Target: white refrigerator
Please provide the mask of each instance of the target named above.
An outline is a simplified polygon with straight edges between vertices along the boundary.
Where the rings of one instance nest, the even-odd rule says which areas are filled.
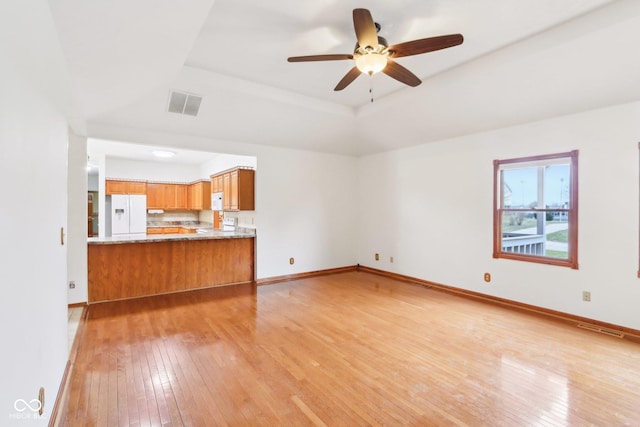
[[[145,234],[147,222],[146,201],[146,195],[112,195],[106,197],[106,215],[107,219],[106,230],[106,236],[128,234]]]

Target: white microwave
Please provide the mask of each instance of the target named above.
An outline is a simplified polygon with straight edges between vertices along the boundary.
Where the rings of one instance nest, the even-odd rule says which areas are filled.
[[[223,192],[215,192],[217,193],[212,193],[211,198],[211,210],[216,211],[222,211],[223,209]]]

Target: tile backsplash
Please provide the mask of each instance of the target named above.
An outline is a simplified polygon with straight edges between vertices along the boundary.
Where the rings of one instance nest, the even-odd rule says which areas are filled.
[[[213,224],[213,211],[209,210],[204,210],[202,211],[166,211],[161,214],[147,214],[147,222],[151,222],[155,223],[162,222],[196,222]],[[239,212],[225,212],[224,215],[227,218],[238,218],[238,227],[249,228],[256,228],[256,211],[241,211]]]
[[[199,220],[199,216],[197,211],[165,211],[161,214],[147,214],[147,222],[172,222],[179,221],[186,222],[197,221]],[[212,223],[212,218],[210,217],[206,222]]]
[[[256,211],[241,211],[239,212],[225,212],[224,214],[225,218],[229,218],[229,217],[238,219],[238,226],[245,228],[251,228],[256,229]]]
[[[213,211],[209,210],[204,210],[202,211],[198,211],[198,220],[201,222],[213,223]]]

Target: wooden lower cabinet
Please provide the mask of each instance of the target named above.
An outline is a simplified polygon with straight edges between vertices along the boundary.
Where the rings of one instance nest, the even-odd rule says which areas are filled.
[[[254,280],[254,238],[232,238],[228,239],[211,239],[180,241],[159,241],[140,243],[88,244],[88,289],[89,303],[153,295],[228,284],[250,282]]]

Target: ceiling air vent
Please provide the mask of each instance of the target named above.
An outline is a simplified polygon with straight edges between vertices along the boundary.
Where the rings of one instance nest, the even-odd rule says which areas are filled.
[[[172,91],[170,95],[168,107],[168,112],[188,115],[197,116],[202,99],[202,97],[198,95],[180,92]]]

